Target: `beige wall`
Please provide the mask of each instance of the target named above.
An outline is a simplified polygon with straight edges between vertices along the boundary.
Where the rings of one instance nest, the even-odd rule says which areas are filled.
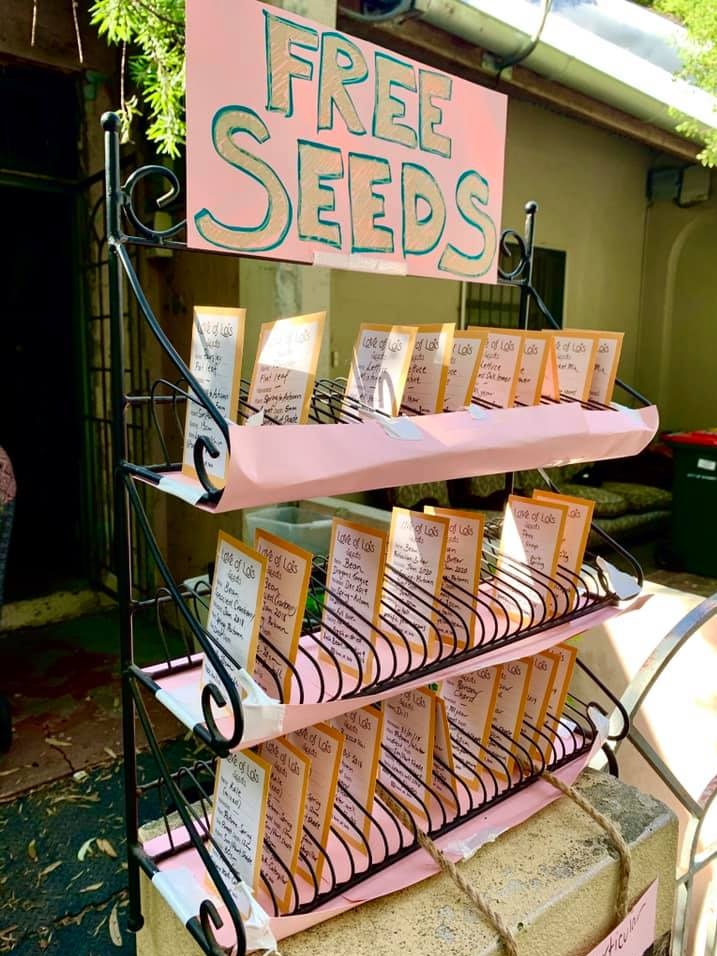
[[[625,331],[621,374],[629,381],[634,378],[639,312],[644,227],[646,207],[645,190],[647,171],[654,155],[649,149],[591,126],[523,102],[510,101],[509,114],[503,225],[522,228],[524,202],[533,199],[539,203],[536,244],[566,251],[566,293],[563,317],[567,326]]]
[[[572,326],[626,331],[622,371],[628,380],[634,379],[640,305],[641,269],[646,208],[645,189],[647,171],[653,157],[650,150],[622,138],[524,102],[511,100],[509,106],[503,217],[503,227],[523,228],[525,202],[534,198],[541,205],[537,222],[537,244],[567,252],[565,323]],[[416,323],[455,320],[459,310],[459,283],[449,280],[410,279],[341,272],[333,272],[331,294],[332,318],[331,328],[332,374],[345,373],[357,327],[361,321]]]
[[[645,274],[641,312],[640,360],[638,364],[638,384],[643,391],[658,403],[663,427],[672,429],[717,426],[717,248],[717,198],[706,202],[684,210],[669,202],[654,203],[649,209],[646,232]]]

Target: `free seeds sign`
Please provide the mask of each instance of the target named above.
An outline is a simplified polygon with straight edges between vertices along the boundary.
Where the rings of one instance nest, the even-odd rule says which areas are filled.
[[[188,237],[190,246],[340,268],[495,282],[503,183],[506,97],[256,0],[187,0]]]

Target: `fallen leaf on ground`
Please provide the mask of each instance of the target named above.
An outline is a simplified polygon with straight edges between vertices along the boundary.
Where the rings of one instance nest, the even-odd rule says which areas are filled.
[[[105,746],[104,749],[107,754],[113,759],[117,759],[117,754],[111,747]]]
[[[91,936],[96,937],[101,929],[108,920],[108,916],[104,916],[100,921],[92,932]]]
[[[112,942],[116,947],[121,948],[123,945],[123,939],[119,925],[118,912],[118,905],[116,902],[109,917],[109,934]]]
[[[71,741],[62,740],[58,738],[54,737],[48,737],[44,740],[48,745],[63,748],[72,746]]]
[[[23,768],[18,767],[7,770],[0,771],[0,777],[4,777],[7,776],[12,775],[19,772]]]
[[[80,783],[86,781],[89,777],[88,773],[84,770],[80,770],[75,772],[72,776],[74,781]]]
[[[99,794],[93,793],[88,794],[67,794],[56,797],[51,801],[54,804],[65,802],[92,803],[96,803],[100,802],[100,798]]]
[[[38,875],[38,881],[44,877],[48,875],[56,869],[61,865],[62,865],[62,861],[57,861],[45,867]]]
[[[77,857],[78,861],[83,862],[87,854],[90,850],[92,844],[95,840],[94,837],[85,841],[80,848],[77,853]]]
[[[103,885],[103,881],[97,883],[88,885],[89,886],[84,887],[79,890],[80,893],[84,893],[93,892],[100,889]]]
[[[36,844],[36,840],[34,839],[30,841],[27,847],[27,854],[29,858],[33,861],[37,861],[38,856],[37,851]]]
[[[103,838],[97,838],[96,843],[97,848],[106,855],[112,858],[117,858],[117,853],[114,847],[110,841]]]

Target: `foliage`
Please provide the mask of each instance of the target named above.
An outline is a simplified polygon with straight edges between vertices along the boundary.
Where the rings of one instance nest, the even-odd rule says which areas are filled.
[[[695,84],[713,96],[717,98],[717,0],[655,0],[654,6],[661,12],[680,21],[687,28],[689,41],[680,51],[684,63],[683,78]],[[717,167],[717,128],[707,129],[694,120],[684,119],[678,126],[678,131],[684,135],[704,140],[705,146],[698,158],[706,166]],[[717,112],[714,121],[717,126]]]
[[[122,47],[121,110],[123,141],[128,141],[133,119],[144,113],[148,118],[147,137],[157,145],[158,152],[177,157],[185,141],[184,96],[185,78],[184,21],[184,0],[96,0],[91,7],[92,22],[108,42]],[[124,95],[127,68],[136,92],[129,96]]]

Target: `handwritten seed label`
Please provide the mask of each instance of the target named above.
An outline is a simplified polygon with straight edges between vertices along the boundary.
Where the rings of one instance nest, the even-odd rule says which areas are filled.
[[[444,400],[444,411],[455,411],[468,407],[471,403],[483,350],[488,332],[482,329],[467,329],[454,332]]]
[[[479,745],[487,746],[501,680],[501,666],[480,669],[442,681],[441,694],[444,701],[454,744],[468,755],[463,761],[457,761],[456,772],[470,785],[477,786],[476,774],[479,770],[478,760],[484,758]],[[469,735],[476,739],[479,744],[469,739]]]
[[[238,406],[246,310],[195,306],[194,310],[189,368],[199,384],[224,418],[234,421]],[[204,455],[205,469],[219,486],[225,481],[227,449],[221,430],[197,401],[187,401],[182,462],[182,472],[196,477],[194,466],[194,446],[200,435],[210,438],[220,452],[216,460]]]
[[[557,494],[552,492],[535,489],[533,495],[534,500],[567,505],[567,509],[564,533],[560,546],[558,564],[575,573],[579,572],[582,566],[585,550],[587,545],[595,502],[587,499]]]
[[[451,609],[460,620],[456,622],[449,617],[454,627],[454,632],[450,629],[447,622],[440,616],[436,621],[442,636],[451,647],[455,644],[460,651],[473,642],[478,626],[477,611],[477,594],[480,582],[481,558],[484,524],[484,517],[476,512],[466,512],[427,506],[424,510],[427,514],[440,516],[448,519],[449,523],[444,572],[444,580],[460,587],[460,591],[443,586],[440,599]]]
[[[358,662],[361,666],[364,683],[373,675],[374,661],[369,646],[375,644],[376,636],[372,626],[377,626],[382,581],[386,550],[386,536],[384,532],[366,527],[334,517],[333,522],[326,587],[322,617],[322,644],[329,648],[341,667],[352,676],[358,676]],[[346,643],[353,649],[354,654],[347,648]]]
[[[296,731],[286,738],[312,761],[307,793],[304,829],[310,833],[313,839],[305,831],[302,836],[300,851],[299,872],[311,882],[311,874],[307,873],[301,857],[308,861],[316,880],[320,883],[324,862],[324,855],[320,852],[319,847],[326,849],[329,837],[344,741],[343,735],[328,724],[321,723]]]
[[[513,406],[522,362],[524,333],[490,329],[486,338],[475,384],[474,399],[479,402],[487,403],[503,408],[508,408]]]
[[[532,405],[539,404],[541,396],[541,391],[552,338],[550,333],[526,332],[524,341],[520,372],[514,400],[521,405]]]
[[[354,847],[365,853],[365,846],[359,835],[367,836],[372,825],[367,814],[372,813],[380,754],[383,714],[380,709],[370,707],[344,713],[331,721],[332,726],[344,735],[344,745],[339,774],[339,787],[336,794],[335,806],[342,812],[334,816],[334,824]]]
[[[563,643],[546,652],[547,656],[554,657],[557,661],[557,667],[547,712],[553,719],[547,718],[546,731],[552,742],[557,734],[558,722],[562,716],[577,657],[577,648],[568,644]]]
[[[404,392],[403,403],[410,414],[432,414],[442,412],[449,368],[455,324],[451,323],[440,325],[419,326],[416,337]]]
[[[240,878],[255,892],[259,889],[261,858],[271,765],[249,750],[218,760],[211,829],[212,839],[216,843]],[[211,842],[208,850],[220,872],[231,887],[235,882],[235,878]]]
[[[427,651],[429,661],[435,652],[438,632],[435,624],[436,614],[432,599],[437,598],[441,591],[448,535],[449,522],[447,518],[394,508],[390,528],[382,613],[386,625],[404,637],[416,654],[422,655]],[[411,588],[416,584],[421,590]]]
[[[421,818],[425,825],[430,823],[427,811],[430,804],[430,795],[427,787],[431,783],[436,720],[435,695],[422,689],[415,689],[383,702],[384,713],[382,751],[382,765],[379,774],[381,780],[387,788],[396,792],[404,803]]]
[[[509,749],[514,755],[524,757],[524,752],[519,748],[525,744],[521,739],[521,733],[527,702],[529,685],[533,667],[532,658],[504,663],[501,672],[500,684],[493,717],[493,732],[496,740],[501,746]],[[514,764],[499,747],[495,751],[501,758],[501,762],[490,758],[487,762],[499,778],[505,777],[503,764],[507,764],[508,769],[512,772]],[[502,733],[496,734],[496,729]]]
[[[504,559],[508,558],[527,566],[527,572],[518,568],[519,575],[527,573],[529,581],[523,597],[519,596],[521,605],[526,603],[540,605],[541,599],[545,601],[547,614],[552,614],[556,607],[553,594],[556,587],[553,583],[558,563],[568,509],[566,504],[551,501],[550,503],[514,495],[510,495],[506,506],[500,542],[498,568],[504,567],[509,571],[515,572],[515,567]]]
[[[322,312],[313,314],[284,319],[262,325],[248,397],[248,404],[262,411],[277,423],[306,423],[313,389],[323,333],[326,313]]]
[[[553,334],[553,341],[557,390],[559,395],[587,402],[589,397],[598,345],[598,340],[593,332],[567,331]]]
[[[274,892],[280,911],[284,911],[298,904],[287,871],[295,877],[297,870],[309,777],[311,770],[311,760],[300,750],[282,737],[264,742],[259,749],[259,754],[271,767],[266,815],[265,842],[262,858],[262,872]]]
[[[607,405],[611,402],[619,365],[624,333],[618,332],[599,332],[598,337],[598,343],[589,396],[590,400]]]
[[[545,654],[539,654],[532,658],[533,667],[530,678],[524,716],[525,726],[524,735],[534,742],[531,751],[535,757],[542,755],[546,761],[551,762],[553,758],[552,750],[549,746],[544,729],[546,716],[558,667],[558,659]]]
[[[208,615],[207,630],[225,652],[221,657],[223,663],[233,681],[238,684],[238,671],[241,667],[251,675],[254,671],[260,623],[259,611],[264,589],[267,562],[265,557],[227,534],[219,532],[213,581]],[[206,656],[203,661],[202,683],[221,683],[218,675]]]
[[[284,658],[293,664],[295,660],[302,627],[311,570],[312,555],[289,542],[283,540],[258,527],[255,536],[255,548],[266,560],[266,577],[261,612],[260,637],[257,656],[261,663],[255,668],[255,679],[271,697],[278,697],[281,692],[286,703],[290,698],[292,672]]]
[[[416,336],[416,327],[386,326],[361,324],[355,344],[345,394],[348,399],[354,399],[370,410],[394,417],[399,414]],[[349,401],[347,408],[353,407]]]

